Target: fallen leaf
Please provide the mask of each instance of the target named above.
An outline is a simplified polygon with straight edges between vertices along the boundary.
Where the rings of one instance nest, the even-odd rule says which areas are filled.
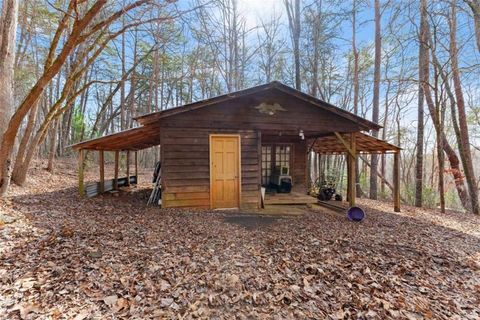
[[[18,310],[20,314],[20,318],[22,319],[26,319],[27,316],[31,313],[39,313],[41,309],[40,309],[39,305],[32,303],[29,303],[25,304],[21,304],[17,305],[12,308],[12,311],[14,311]]]
[[[173,302],[174,300],[171,298],[162,298],[160,301],[160,306],[163,308],[169,307]]]
[[[117,295],[111,295],[103,298],[104,303],[111,308],[115,308],[114,307],[116,304],[118,299]]]

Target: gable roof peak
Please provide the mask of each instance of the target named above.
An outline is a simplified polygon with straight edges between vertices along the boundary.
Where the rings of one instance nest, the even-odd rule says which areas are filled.
[[[286,85],[277,80],[267,83],[233,92],[228,93],[203,100],[172,108],[143,115],[133,118],[143,125],[154,121],[181,113],[194,110],[219,103],[228,101],[242,97],[255,94],[264,91],[275,89],[304,101],[313,106],[318,107],[354,122],[360,125],[365,130],[379,130],[381,126],[373,122],[333,105],[318,98]]]

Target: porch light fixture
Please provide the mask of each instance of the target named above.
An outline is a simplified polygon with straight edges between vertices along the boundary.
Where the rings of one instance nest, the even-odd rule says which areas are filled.
[[[301,130],[299,131],[299,135],[301,139],[302,140],[306,139],[305,138],[303,130]]]

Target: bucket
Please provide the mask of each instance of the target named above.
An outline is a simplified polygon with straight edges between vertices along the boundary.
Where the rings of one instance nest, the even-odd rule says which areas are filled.
[[[359,207],[353,206],[355,207],[350,207],[347,211],[347,216],[349,220],[358,222],[363,220],[365,216],[365,212]]]

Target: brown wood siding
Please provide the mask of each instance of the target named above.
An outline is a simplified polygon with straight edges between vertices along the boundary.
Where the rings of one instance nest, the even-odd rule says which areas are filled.
[[[274,95],[270,93],[266,96],[246,97],[222,103],[205,108],[194,110],[159,120],[161,128],[170,127],[232,129],[257,130],[276,132],[281,130],[286,134],[298,133],[301,128],[307,137],[311,134],[330,133],[341,128],[343,132],[354,132],[361,129],[357,124],[336,114],[317,107],[313,107],[309,104],[290,95],[277,91]],[[279,103],[283,109],[271,115],[260,112],[255,107],[264,102],[269,103]]]
[[[259,188],[260,180],[258,147],[259,139],[259,134],[252,130],[224,130],[181,128],[164,128],[161,133],[162,153],[162,207],[191,207],[210,208],[210,171],[209,148],[209,134],[241,134],[241,207],[258,207],[260,198]]]
[[[293,191],[301,193],[305,193],[307,192],[306,188],[307,184],[307,166],[306,168],[307,160],[307,145],[305,140],[300,141],[294,144],[293,153],[294,164],[293,167],[292,178],[294,182]]]

